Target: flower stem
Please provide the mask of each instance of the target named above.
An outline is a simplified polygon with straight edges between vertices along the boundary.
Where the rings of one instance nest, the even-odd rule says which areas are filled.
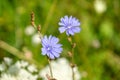
[[[51,60],[48,58],[49,67],[50,71],[51,78],[53,78],[53,76],[51,64]]]
[[[74,61],[74,49],[76,46],[76,44],[72,42],[72,36],[69,36],[68,39],[69,43],[70,41],[71,47],[72,48],[70,52],[69,51],[70,55],[69,53],[71,59],[71,63],[70,66],[72,70],[72,80],[75,80],[75,76],[74,69],[75,66]]]
[[[72,80],[75,80],[74,73],[74,67],[70,67],[72,68]]]
[[[72,53],[71,59],[71,63],[72,75],[72,80],[75,80],[74,73],[74,66],[75,68],[74,59],[74,49],[73,46],[71,51]]]

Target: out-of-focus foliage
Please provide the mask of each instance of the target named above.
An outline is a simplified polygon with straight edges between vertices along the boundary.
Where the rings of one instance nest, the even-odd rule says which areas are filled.
[[[1,0],[0,3],[0,40],[4,41],[10,45],[25,53],[26,57],[31,57],[31,55],[33,59],[38,62],[41,67],[44,67],[47,62],[45,57],[41,55],[41,51],[40,50],[41,46],[38,41],[38,44],[36,38],[35,41],[33,37],[36,37],[36,32],[30,33],[25,33],[27,27],[31,26],[30,21],[30,15],[32,11],[35,13],[35,21],[37,25],[40,24],[42,29],[42,34],[50,35],[51,34],[60,38],[60,42],[63,44],[64,50],[62,54],[62,57],[66,57],[67,53],[70,49],[69,44],[67,40],[67,36],[64,34],[60,34],[58,31],[58,25],[59,19],[65,15],[71,15],[79,19],[81,23],[81,32],[77,34],[73,37],[75,43],[76,42],[77,43],[77,47],[75,49],[75,61],[80,71],[82,76],[82,80],[120,80],[120,0]],[[9,56],[15,58],[16,60],[16,56],[11,54],[13,52],[9,52],[0,48],[0,59],[1,61],[4,56]]]

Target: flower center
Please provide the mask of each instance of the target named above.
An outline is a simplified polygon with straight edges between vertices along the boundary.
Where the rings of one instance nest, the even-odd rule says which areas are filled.
[[[73,26],[68,26],[68,30],[69,29]]]
[[[47,48],[47,51],[51,51],[52,49],[51,45],[50,47],[49,45]]]

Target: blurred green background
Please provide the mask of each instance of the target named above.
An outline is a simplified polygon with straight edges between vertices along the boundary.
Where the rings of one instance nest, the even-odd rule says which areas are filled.
[[[120,0],[0,0],[0,61],[2,61],[3,57],[7,56],[11,57],[15,59],[23,59],[27,60],[32,63],[36,63],[39,67],[39,68],[43,68],[47,63],[46,57],[42,56],[41,53],[41,49],[40,51],[41,46],[39,40],[36,36],[38,37],[35,31],[32,28],[30,23],[31,23],[30,15],[32,11],[35,13],[35,21],[36,25],[40,24],[42,29],[41,30],[42,34],[45,35],[49,35],[51,34],[55,36],[60,38],[60,43],[64,44],[63,45],[64,50],[61,56],[62,57],[66,57],[66,55],[68,59],[67,52],[70,50],[69,43],[67,40],[67,37],[64,32],[64,34],[60,34],[58,30],[58,23],[60,20],[60,18],[66,15],[71,15],[77,18],[81,23],[81,32],[77,34],[73,37],[74,42],[77,43],[77,47],[75,49],[75,59],[74,59],[82,76],[82,80],[120,80]]]

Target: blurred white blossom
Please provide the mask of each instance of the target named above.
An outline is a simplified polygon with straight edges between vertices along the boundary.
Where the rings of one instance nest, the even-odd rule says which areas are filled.
[[[11,58],[5,57],[3,61],[0,65],[0,72],[1,76],[0,74],[0,80],[38,80],[39,76],[39,75],[37,71],[38,71],[36,67],[34,65],[30,65],[28,62],[21,60],[19,60],[14,63],[13,64],[13,60]],[[8,62],[12,63],[8,65]],[[35,73],[33,75],[33,72],[37,72]]]
[[[28,62],[21,60],[22,61],[18,61],[14,64],[18,67],[21,68],[23,67],[24,68],[28,66],[30,64]]]
[[[39,75],[34,75],[30,73],[30,72],[25,69],[20,69],[20,70],[18,74],[19,80],[37,80],[38,76]]]
[[[0,72],[4,71],[6,68],[6,66],[4,62],[3,61],[0,65]]]
[[[37,72],[37,70],[35,66],[36,65],[30,65],[30,67],[29,65],[27,69],[31,72]]]
[[[68,61],[66,61],[68,60],[64,58],[60,58],[56,61],[51,61],[51,64],[54,78],[58,80],[72,80],[72,71]],[[44,79],[42,80],[47,80],[46,75],[46,74],[50,74],[49,69],[49,68],[47,65],[45,68],[40,71],[40,76]],[[77,67],[74,68],[75,74],[75,80],[80,80],[81,76],[77,68]]]
[[[0,80],[37,80],[37,77],[39,76],[35,75],[34,76],[28,72],[24,69],[21,69],[19,73],[17,75],[13,75],[5,73],[1,74]]]
[[[10,58],[5,57],[1,64],[0,65],[0,80],[36,80],[40,79],[41,76],[44,79],[42,80],[47,80],[46,78],[46,74],[49,74],[49,69],[47,65],[45,68],[40,71],[36,68],[36,66],[32,64],[30,64],[27,62],[23,60],[19,60],[15,62],[12,62],[14,61]],[[54,78],[56,78],[58,80],[72,80],[72,71],[68,61],[64,58],[61,58],[55,61],[52,61],[51,64],[53,72]],[[74,69],[75,73],[75,80],[79,80],[81,79],[81,75],[78,70],[76,66]],[[10,65],[6,64],[9,62],[9,59],[11,64]]]
[[[1,74],[0,80],[17,80],[16,77],[12,76],[13,75],[2,73],[4,74]]]
[[[12,59],[11,59],[7,57],[6,58],[5,56],[4,61],[8,66],[12,64]]]
[[[40,35],[38,34],[34,34],[32,37],[32,43],[35,45],[37,45],[41,43]]]
[[[32,26],[27,26],[25,29],[25,34],[28,35],[32,35],[35,31],[34,27]]]
[[[95,0],[94,5],[94,9],[95,7],[96,12],[101,14],[101,13],[105,12],[107,7],[105,1],[103,0]]]

